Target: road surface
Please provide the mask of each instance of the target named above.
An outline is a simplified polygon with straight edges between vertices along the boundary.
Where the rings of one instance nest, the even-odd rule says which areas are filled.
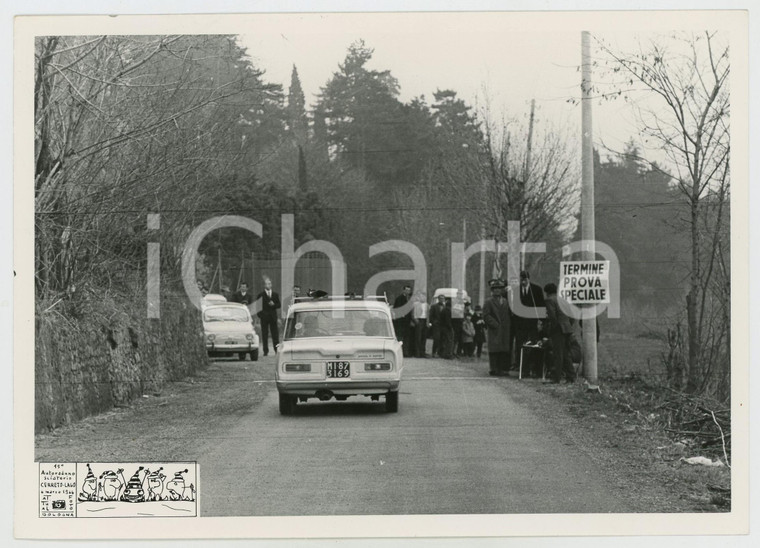
[[[489,378],[485,361],[462,362],[431,359],[407,359],[402,384],[398,414],[385,414],[383,402],[375,403],[366,398],[351,398],[345,402],[318,402],[300,403],[294,416],[281,416],[278,411],[277,392],[271,374],[257,382],[268,389],[261,401],[197,456],[201,472],[201,514],[208,516],[328,515],[391,514],[591,513],[632,511],[623,493],[597,474],[587,455],[513,397],[518,389],[516,378]],[[260,363],[274,363],[273,356]]]

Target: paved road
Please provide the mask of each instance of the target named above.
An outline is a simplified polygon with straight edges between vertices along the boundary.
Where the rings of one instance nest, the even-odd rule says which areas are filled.
[[[408,359],[402,384],[398,414],[385,414],[383,402],[373,403],[364,398],[352,398],[345,402],[311,402],[299,405],[294,416],[279,415],[275,383],[264,381],[269,390],[264,400],[232,426],[216,444],[200,454],[202,516],[280,515],[439,514],[632,512],[621,492],[610,490],[608,484],[592,470],[586,455],[537,418],[514,397],[518,380],[487,377],[485,363],[465,363],[428,359]]]

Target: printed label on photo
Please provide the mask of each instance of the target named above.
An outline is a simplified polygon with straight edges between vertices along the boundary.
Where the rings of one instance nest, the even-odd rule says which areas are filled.
[[[40,517],[196,517],[198,513],[197,499],[198,487],[198,472],[196,463],[40,463]]]

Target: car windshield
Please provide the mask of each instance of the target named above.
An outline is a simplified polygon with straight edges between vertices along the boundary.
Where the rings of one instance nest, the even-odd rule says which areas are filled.
[[[226,321],[239,322],[246,322],[250,321],[248,312],[241,308],[225,306],[217,306],[204,310],[204,322]]]
[[[378,310],[355,309],[353,310],[309,310],[296,312],[288,318],[285,329],[285,340],[319,337],[350,336],[392,337],[392,332],[389,316]]]

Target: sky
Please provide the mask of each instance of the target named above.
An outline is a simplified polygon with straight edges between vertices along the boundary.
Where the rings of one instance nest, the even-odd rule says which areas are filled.
[[[523,25],[510,14],[370,14],[330,15],[307,14],[268,18],[266,25],[241,35],[240,39],[256,66],[265,70],[267,81],[282,84],[286,92],[290,83],[292,65],[296,65],[308,104],[313,106],[319,92],[344,59],[349,45],[360,38],[375,51],[368,67],[377,70],[390,70],[400,83],[400,100],[405,101],[423,95],[430,104],[437,89],[452,89],[480,114],[487,112],[491,122],[516,119],[527,123],[532,99],[536,101],[536,127],[554,131],[566,131],[580,138],[581,110],[579,103],[569,103],[568,99],[580,97],[581,31],[567,29],[567,25]],[[601,104],[592,102],[593,129],[596,146],[603,152],[605,148],[620,151],[631,137],[637,137],[636,122],[629,104],[620,100]],[[633,46],[632,33],[622,30],[616,37]],[[654,152],[651,159],[661,161]]]

